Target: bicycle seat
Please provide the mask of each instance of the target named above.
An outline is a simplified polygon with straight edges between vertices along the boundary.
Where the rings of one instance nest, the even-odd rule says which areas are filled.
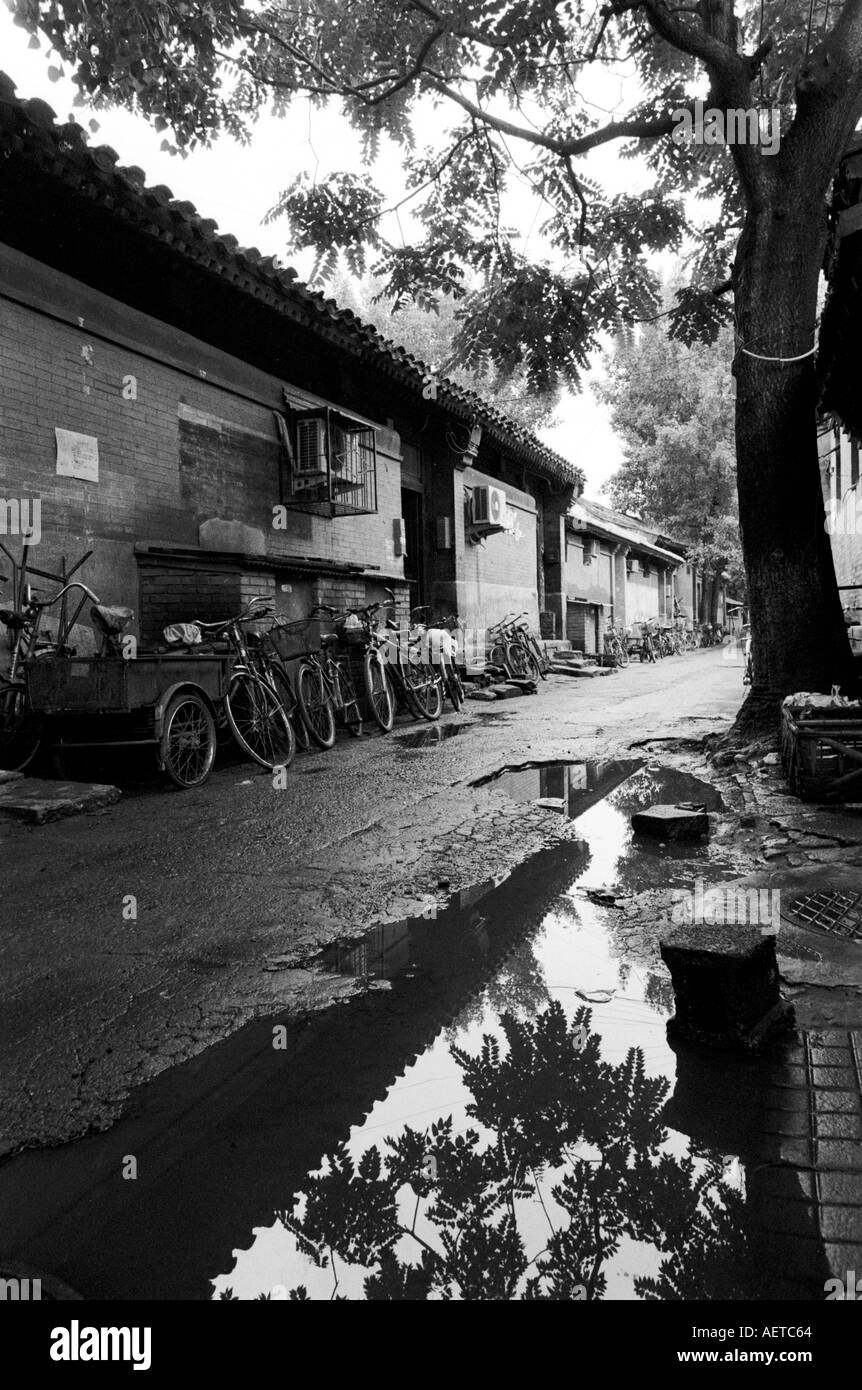
[[[115,636],[123,632],[128,625],[134,618],[134,611],[129,608],[117,606],[93,605],[90,611],[90,615],[95,627],[105,636]]]

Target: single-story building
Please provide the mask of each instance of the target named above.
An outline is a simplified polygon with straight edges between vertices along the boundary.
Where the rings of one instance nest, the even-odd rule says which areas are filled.
[[[91,146],[77,122],[59,123],[45,102],[20,100],[10,79],[0,75],[0,540],[29,505],[39,504],[38,566],[53,571],[93,551],[80,576],[105,602],[133,607],[137,637],[151,644],[168,621],[229,617],[252,594],[267,593],[280,616],[299,619],[318,603],[360,605],[396,591],[402,610],[423,603],[481,630],[511,611],[526,611],[537,626],[540,610],[562,599],[557,577],[544,573],[542,537],[561,521],[583,482],[580,471],[478,396],[445,379],[435,381],[421,362],[255,249],[245,249],[164,186],[148,187],[141,169],[120,167],[114,150]]]
[[[641,623],[653,621],[666,625],[680,623],[690,628],[697,622],[710,620],[704,611],[705,583],[697,568],[686,560],[687,545],[649,529],[643,521],[580,496],[571,504],[565,523],[565,577],[566,591],[565,634],[576,648],[591,654],[603,651],[603,633],[610,623],[624,630],[639,630]],[[727,627],[726,592],[722,582],[716,596],[716,622]]]

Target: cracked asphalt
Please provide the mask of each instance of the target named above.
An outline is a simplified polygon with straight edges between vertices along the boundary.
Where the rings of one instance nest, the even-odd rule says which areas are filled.
[[[446,714],[440,726],[420,726],[431,742],[411,747],[419,726],[401,719],[390,737],[341,738],[331,752],[298,756],[283,791],[253,765],[230,761],[205,788],[181,794],[132,783],[124,800],[102,811],[33,828],[9,821],[2,825],[4,923],[0,938],[0,1155],[57,1143],[112,1125],[132,1088],[233,1033],[253,1017],[321,1009],[351,987],[342,977],[322,975],[308,964],[324,946],[359,934],[370,924],[427,912],[470,884],[504,872],[572,832],[571,824],[543,808],[514,802],[493,781],[474,785],[503,767],[527,762],[660,755],[665,748],[723,787],[728,811],[716,833],[736,873],[797,871],[825,852],[843,863],[857,862],[856,822],[836,811],[832,835],[810,832],[814,814],[782,795],[776,770],[757,761],[706,770],[698,750],[704,734],[728,727],[742,699],[741,666],[723,650],[710,650],[593,679],[552,676],[536,695],[487,705],[469,701],[460,715]],[[655,909],[648,893],[634,900],[624,916],[632,931]],[[112,775],[123,786],[122,764]]]

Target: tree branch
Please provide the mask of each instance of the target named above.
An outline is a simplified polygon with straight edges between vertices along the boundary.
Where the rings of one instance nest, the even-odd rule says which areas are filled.
[[[619,138],[655,138],[669,134],[675,123],[670,115],[654,119],[633,119],[614,122],[579,137],[555,137],[535,129],[518,125],[504,118],[493,114],[447,84],[446,80],[439,74],[429,73],[433,85],[439,94],[459,105],[473,117],[501,133],[548,149],[564,158],[583,154],[596,147]]]

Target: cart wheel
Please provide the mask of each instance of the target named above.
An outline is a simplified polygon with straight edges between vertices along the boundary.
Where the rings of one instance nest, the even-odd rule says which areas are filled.
[[[165,773],[176,786],[185,789],[203,784],[209,777],[215,757],[216,747],[216,734],[215,721],[205,702],[192,692],[178,694],[171,702],[165,714],[159,749],[159,759]]]
[[[32,710],[25,683],[3,681],[0,685],[0,769],[11,771],[23,771],[32,761],[40,747],[42,735],[42,717]]]

